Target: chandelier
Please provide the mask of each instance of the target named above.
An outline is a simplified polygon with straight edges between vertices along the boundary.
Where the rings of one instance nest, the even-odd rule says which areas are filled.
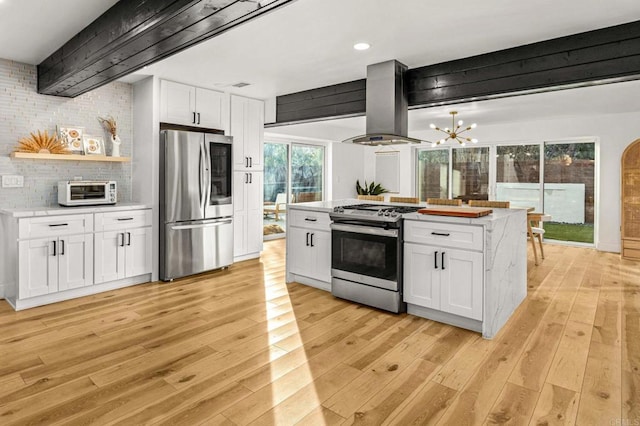
[[[478,139],[466,137],[461,135],[466,132],[477,127],[476,123],[471,124],[465,128],[462,127],[464,123],[462,120],[459,120],[456,126],[455,117],[458,111],[451,111],[450,113],[452,116],[452,128],[446,128],[442,129],[438,127],[434,124],[430,124],[430,128],[444,133],[448,136],[438,141],[431,144],[434,146],[439,145],[444,143],[450,139],[452,140],[456,140],[461,146],[465,146],[467,142],[476,143],[478,142]]]

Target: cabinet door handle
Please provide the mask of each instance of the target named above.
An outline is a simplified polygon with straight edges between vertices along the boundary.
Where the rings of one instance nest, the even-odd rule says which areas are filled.
[[[443,236],[450,236],[450,233],[443,233],[435,232],[431,232],[432,235]]]
[[[303,220],[310,222],[316,222],[317,220],[317,218],[309,218],[307,217]]]
[[[53,245],[53,252],[52,256],[54,256],[55,257],[57,253],[56,252],[56,241],[54,241],[56,240],[52,241]]]
[[[196,113],[194,110],[193,115],[193,124],[196,124]]]
[[[127,246],[131,246],[131,233],[129,232],[127,232],[127,238],[128,236],[127,242]],[[123,239],[124,241],[124,238]]]
[[[249,183],[252,183],[252,173],[249,173]]]
[[[61,256],[65,254],[65,244],[64,240],[60,240],[60,254]]]
[[[306,246],[309,246],[309,237],[310,233],[308,231],[306,234]]]
[[[313,247],[314,247],[313,236],[314,238],[314,233],[311,233],[310,236],[310,246]]]
[[[250,155],[249,160],[249,167],[252,168],[252,158]]]
[[[197,116],[197,124],[200,124],[201,120],[200,119],[200,114],[198,111]]]
[[[124,245],[124,233],[118,233],[117,236],[117,245],[121,247],[125,246]]]
[[[50,224],[47,226],[51,227],[55,227],[68,226],[68,223],[59,223],[57,224]]]
[[[133,217],[130,217],[126,218],[117,218],[118,221],[129,221],[134,219]]]
[[[437,261],[438,251],[435,251],[434,254],[434,269],[438,269],[438,263]]]
[[[445,252],[443,251],[441,254],[441,269],[444,270],[445,270],[444,261]]]
[[[247,167],[248,169],[249,165],[249,157],[245,157],[245,167]]]

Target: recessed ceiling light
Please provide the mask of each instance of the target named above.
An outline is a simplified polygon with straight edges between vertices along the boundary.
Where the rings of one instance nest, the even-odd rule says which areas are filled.
[[[369,49],[370,47],[371,46],[367,43],[363,42],[359,42],[359,43],[354,44],[353,48],[356,50],[360,50],[360,51]]]

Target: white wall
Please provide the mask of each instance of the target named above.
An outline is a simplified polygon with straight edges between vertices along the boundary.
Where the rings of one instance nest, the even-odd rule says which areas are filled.
[[[37,66],[0,59],[0,175],[24,175],[24,188],[0,188],[0,206],[7,208],[23,208],[57,205],[57,181],[81,177],[86,180],[117,180],[119,201],[131,201],[131,163],[84,162],[80,161],[13,159],[8,156],[16,147],[20,139],[38,131],[45,131],[55,135],[56,125],[72,125],[84,127],[86,135],[103,136],[108,141],[107,135],[97,118],[112,115],[117,121],[118,134],[122,140],[121,155],[127,156],[131,155],[132,137],[132,87],[127,83],[114,82],[74,98],[68,98],[37,94]],[[106,151],[111,152],[111,145],[107,142]]]
[[[357,194],[355,187],[358,179],[362,182],[365,176],[364,148],[357,145],[337,143],[331,144],[332,156],[332,166],[333,172],[330,176],[331,184],[332,199],[338,199],[355,198]]]

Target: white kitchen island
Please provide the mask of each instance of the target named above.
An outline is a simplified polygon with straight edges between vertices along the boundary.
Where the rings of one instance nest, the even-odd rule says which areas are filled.
[[[404,215],[404,266],[403,291],[408,313],[437,321],[480,332],[484,338],[492,338],[504,325],[527,294],[527,260],[526,209],[494,209],[492,214],[478,218],[467,218],[410,213]],[[329,213],[336,207],[369,202],[351,199],[293,204],[288,205],[286,282],[298,282],[331,291],[331,237]],[[394,203],[379,203],[389,205]]]
[[[492,214],[478,218],[467,218],[418,214],[404,214],[405,233],[404,238],[404,296],[408,313],[480,332],[484,338],[492,338],[504,325],[527,295],[527,262],[526,209],[494,209]]]

